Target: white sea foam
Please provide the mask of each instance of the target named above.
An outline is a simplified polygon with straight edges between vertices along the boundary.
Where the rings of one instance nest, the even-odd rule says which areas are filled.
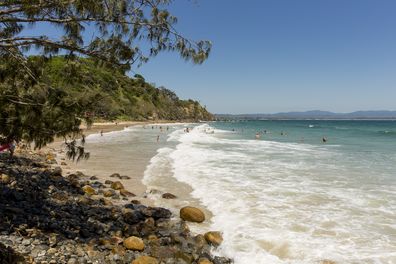
[[[374,180],[361,175],[365,170],[364,166],[358,168],[347,154],[339,152],[337,148],[294,143],[285,143],[257,140],[231,140],[218,136],[230,132],[218,129],[213,135],[205,133],[209,125],[202,125],[185,134],[181,128],[170,134],[168,141],[178,142],[174,146],[160,149],[146,170],[145,177],[146,183],[150,182],[151,177],[169,177],[161,173],[161,166],[167,166],[178,181],[186,183],[192,187],[192,196],[200,200],[213,214],[211,229],[223,231],[224,243],[215,251],[220,254],[232,257],[237,264],[254,263],[317,263],[326,258],[341,263],[396,263],[396,191],[394,187],[373,185]]]

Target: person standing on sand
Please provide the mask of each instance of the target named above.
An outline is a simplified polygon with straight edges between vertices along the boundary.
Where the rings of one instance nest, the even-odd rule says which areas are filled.
[[[101,130],[100,133],[101,136],[103,136],[103,130]]]
[[[10,157],[13,157],[16,146],[16,145],[15,141],[12,141],[12,142],[1,145],[0,146],[0,152],[3,151],[7,150],[8,149],[10,153]]]

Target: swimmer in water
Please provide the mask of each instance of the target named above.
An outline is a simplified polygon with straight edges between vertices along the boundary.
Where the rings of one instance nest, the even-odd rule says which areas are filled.
[[[327,142],[327,138],[325,137],[323,137],[322,140],[323,143],[326,143]]]
[[[260,139],[260,133],[258,131],[255,136],[256,139]]]

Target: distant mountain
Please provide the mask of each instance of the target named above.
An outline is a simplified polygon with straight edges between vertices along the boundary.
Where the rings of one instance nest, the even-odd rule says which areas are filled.
[[[336,113],[327,111],[315,110],[300,112],[284,112],[272,114],[239,114],[235,115],[227,114],[216,114],[215,117],[220,120],[229,119],[251,119],[255,120],[266,119],[396,119],[396,111],[385,111],[387,110],[379,111],[357,111],[349,113]]]

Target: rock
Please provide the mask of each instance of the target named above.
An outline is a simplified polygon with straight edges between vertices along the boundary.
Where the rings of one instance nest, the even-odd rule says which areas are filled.
[[[111,251],[114,254],[116,254],[120,256],[124,256],[126,252],[125,248],[121,246],[116,245],[116,247],[115,245]]]
[[[82,187],[82,189],[85,193],[89,195],[93,195],[97,193],[96,192],[94,188],[93,189],[90,185],[86,185]]]
[[[206,258],[201,258],[203,259],[199,259],[198,264],[213,264],[213,262],[212,262]]]
[[[108,206],[113,206],[113,203],[107,199],[102,199],[104,200],[100,200],[102,201],[103,205]]]
[[[66,263],[69,264],[78,264],[78,262],[76,258],[70,258],[68,262]]]
[[[117,182],[113,182],[111,185],[111,188],[115,190],[125,189],[124,188],[124,187],[120,181],[116,181]]]
[[[103,192],[103,196],[106,197],[111,197],[115,195],[115,192],[112,190],[107,190]]]
[[[131,200],[131,203],[134,204],[140,204],[142,203],[138,200]]]
[[[193,261],[193,256],[190,254],[182,251],[178,251],[175,253],[175,257],[176,259],[184,261],[184,263],[186,263],[191,264]]]
[[[106,184],[110,185],[114,182],[110,180],[106,180],[105,183]]]
[[[164,193],[163,195],[162,193],[162,198],[167,199],[174,199],[178,197],[170,193]]]
[[[63,161],[61,163],[62,166],[67,166],[67,163]]]
[[[76,171],[75,174],[79,177],[84,177],[85,175],[80,171]]]
[[[334,261],[330,260],[323,260],[319,263],[322,264],[338,264]]]
[[[205,245],[206,247],[207,243],[206,240],[204,236],[200,234],[198,234],[195,238],[195,245],[200,249],[202,249]]]
[[[118,178],[125,180],[127,180],[132,179],[128,176],[124,175],[125,176],[121,176]]]
[[[129,224],[134,224],[139,223],[139,222],[144,220],[145,218],[145,217],[141,212],[137,210],[133,210],[128,208],[124,208],[122,212],[123,217],[125,222]]]
[[[62,171],[61,167],[55,167],[53,171],[52,170],[52,175],[55,176],[62,176]]]
[[[145,246],[143,240],[140,238],[135,236],[131,236],[124,240],[123,243],[124,247],[131,250],[142,251],[143,251]]]
[[[90,180],[98,180],[98,177],[94,176],[92,176],[91,175]]]
[[[109,176],[112,177],[120,178],[120,174],[118,173],[114,173]]]
[[[116,245],[123,243],[123,239],[122,238],[117,236],[114,236],[110,238],[110,243]]]
[[[194,207],[188,206],[187,207],[183,207],[180,211],[180,216],[183,220],[187,221],[200,223],[204,221],[205,220],[205,216],[203,212],[199,209]]]
[[[157,264],[159,263],[157,259],[149,256],[141,256],[139,257],[133,261],[132,260],[132,264]]]
[[[216,231],[212,231],[205,233],[205,235],[204,236],[206,241],[210,244],[215,245],[213,246],[218,246],[222,243],[223,239],[221,233]]]
[[[136,196],[136,195],[124,189],[120,189],[120,195],[124,196],[125,197],[132,197]]]
[[[143,214],[148,217],[153,217],[154,219],[169,218],[171,217],[171,212],[167,209],[159,207],[144,207],[144,206],[140,209]]]
[[[4,174],[2,174],[0,178],[0,182],[4,184],[9,184],[11,181],[10,177],[8,175]]]

